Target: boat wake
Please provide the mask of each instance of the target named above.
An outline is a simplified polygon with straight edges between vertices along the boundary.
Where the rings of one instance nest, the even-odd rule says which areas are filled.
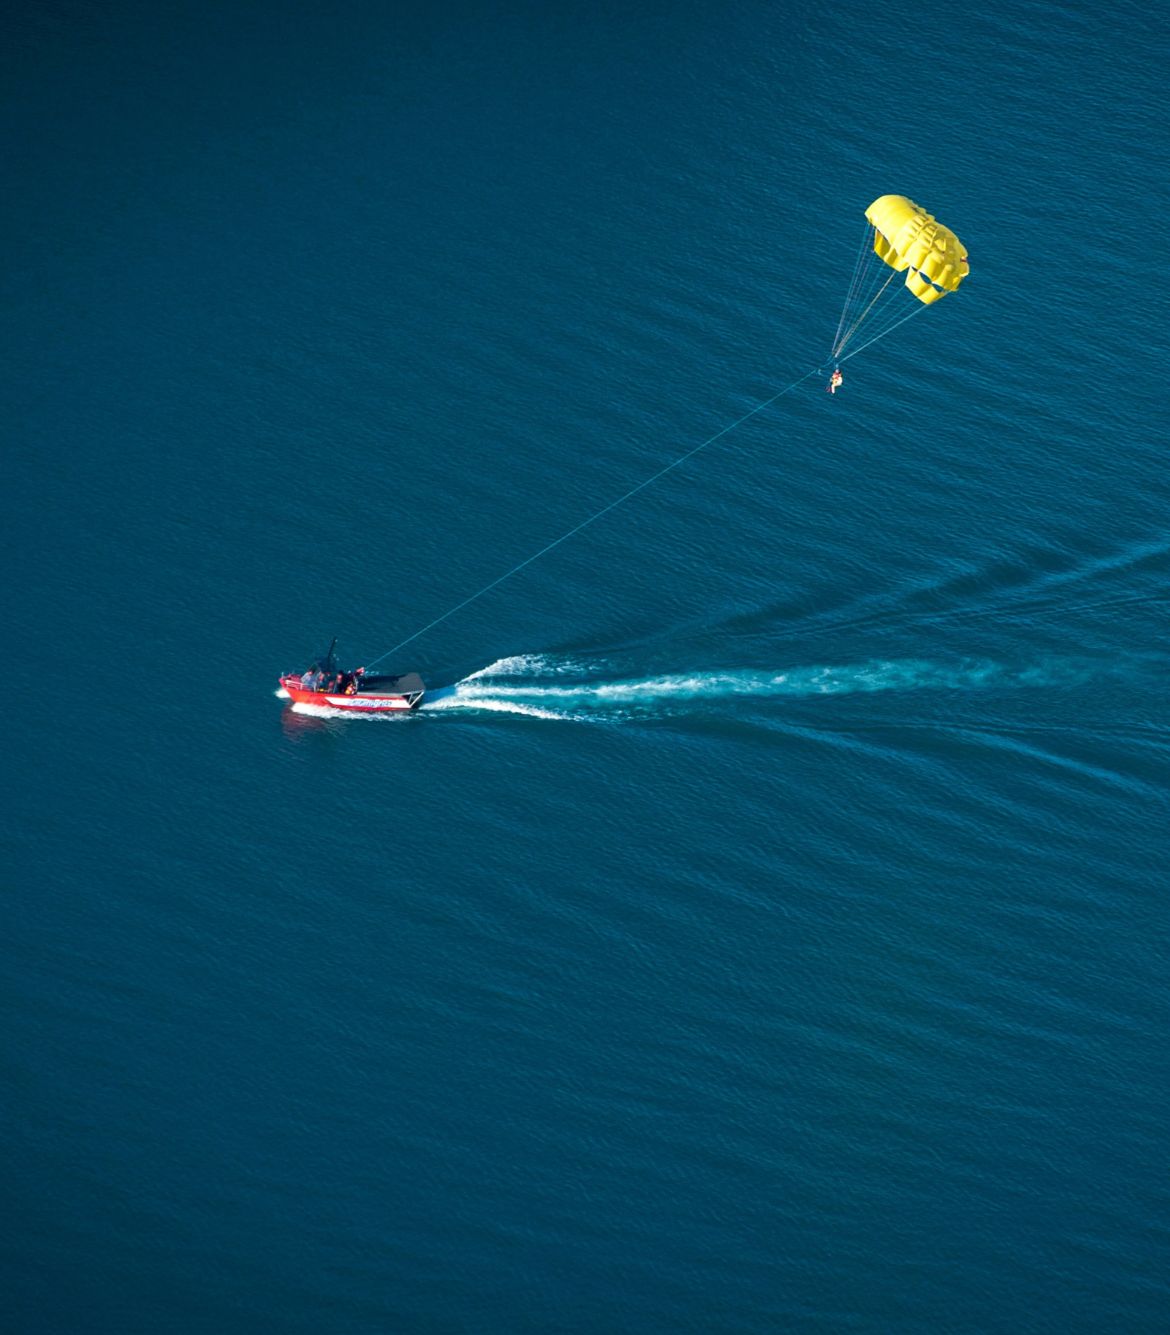
[[[669,716],[736,701],[766,703],[777,699],[881,692],[966,691],[1072,684],[1093,674],[1092,667],[1066,661],[1021,668],[984,660],[965,660],[947,664],[922,660],[874,660],[852,665],[795,666],[777,670],[741,669],[668,673],[641,677],[617,676],[607,673],[605,664],[537,655],[520,655],[499,660],[425,700],[422,712],[459,711],[496,712],[573,721]]]

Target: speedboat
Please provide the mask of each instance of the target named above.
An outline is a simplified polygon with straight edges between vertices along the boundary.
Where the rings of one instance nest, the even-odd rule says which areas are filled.
[[[334,639],[327,653],[301,673],[287,673],[280,676],[280,694],[296,703],[357,713],[379,713],[414,710],[421,704],[426,686],[417,672],[398,675],[370,674],[362,667],[351,670],[341,669],[336,659]]]

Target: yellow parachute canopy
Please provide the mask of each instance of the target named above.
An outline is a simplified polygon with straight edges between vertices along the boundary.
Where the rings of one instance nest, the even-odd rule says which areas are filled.
[[[873,202],[865,211],[865,216],[875,229],[874,250],[880,259],[896,271],[908,270],[905,285],[918,300],[928,305],[956,289],[969,271],[966,250],[956,235],[910,199],[901,195],[884,195]]]

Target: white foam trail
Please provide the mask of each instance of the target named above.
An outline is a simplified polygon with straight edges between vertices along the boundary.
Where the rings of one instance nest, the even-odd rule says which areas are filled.
[[[472,694],[465,694],[457,687],[454,694],[427,705],[424,701],[423,710],[433,713],[439,711],[470,708],[483,711],[511,713],[546,719],[565,719],[571,716],[551,710],[502,698],[495,694],[476,695]]]
[[[560,660],[540,655],[515,655],[500,659],[468,675],[463,681],[469,682],[485,678],[538,676],[536,675],[561,675],[584,670],[581,666],[567,659]]]
[[[422,709],[428,712],[467,710],[513,714],[552,720],[569,720],[573,715],[528,702],[530,698],[548,699],[559,693],[556,687],[536,685],[532,686],[517,685],[515,681],[543,676],[560,676],[585,670],[569,660],[522,654],[502,658],[470,674],[452,687],[445,690],[441,698],[423,702]],[[565,691],[568,696],[579,694],[576,689]]]
[[[273,692],[276,698],[286,700],[291,698],[286,690],[282,687]]]
[[[436,708],[457,708],[532,714],[536,717],[579,720],[635,712],[643,715],[658,706],[669,712],[692,702],[739,698],[753,700],[914,690],[973,690],[994,687],[1029,687],[1086,676],[1091,670],[1068,663],[1049,663],[1014,669],[985,659],[948,664],[919,660],[876,660],[859,664],[794,667],[783,671],[735,670],[666,674],[640,679],[563,681],[566,675],[586,676],[588,667],[533,655],[520,655],[500,660],[464,678]],[[540,675],[559,677],[559,681],[532,680]]]

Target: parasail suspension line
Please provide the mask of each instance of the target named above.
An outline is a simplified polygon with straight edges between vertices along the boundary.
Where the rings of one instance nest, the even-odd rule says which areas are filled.
[[[370,662],[368,666],[373,667],[467,606],[637,494],[692,457],[771,405],[814,375],[823,373],[823,365],[812,369],[668,464],[525,559]]]
[[[873,297],[853,322],[845,334],[834,347],[834,356],[839,357],[844,348],[868,314],[881,297],[889,285],[897,275],[897,271],[892,271]]]
[[[866,261],[871,248],[870,243],[871,229],[867,219],[863,232],[861,243],[856,256],[848,290],[833,340],[833,348],[836,349],[849,312],[853,303],[858,297],[864,285],[863,275],[865,271]]]
[[[874,335],[861,345],[850,352],[840,360],[848,360],[891,332],[900,325],[926,309],[925,305],[916,302],[915,309],[895,321],[884,329]]]

